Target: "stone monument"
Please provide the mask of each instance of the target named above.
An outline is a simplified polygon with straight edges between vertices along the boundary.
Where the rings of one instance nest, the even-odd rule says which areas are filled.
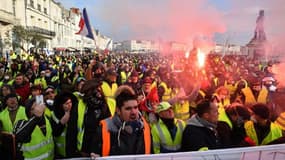
[[[257,18],[256,23],[256,27],[254,32],[254,36],[247,45],[247,46],[249,50],[249,56],[253,56],[255,58],[259,58],[257,59],[263,58],[266,54],[265,45],[267,41],[266,39],[266,35],[264,29],[264,10],[260,10],[259,12],[259,16]]]

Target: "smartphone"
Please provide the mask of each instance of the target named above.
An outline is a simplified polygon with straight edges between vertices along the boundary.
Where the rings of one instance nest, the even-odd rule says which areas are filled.
[[[44,102],[43,95],[37,95],[36,98],[36,103],[39,104],[44,104]]]

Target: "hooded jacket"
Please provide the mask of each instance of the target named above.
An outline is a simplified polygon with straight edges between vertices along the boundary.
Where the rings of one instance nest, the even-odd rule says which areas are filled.
[[[146,122],[144,124],[142,119],[140,119],[134,123],[122,122],[116,113],[112,118],[105,119],[104,121],[109,121],[105,123],[107,123],[107,127],[108,131],[110,134],[110,147],[109,154],[107,155],[119,155],[140,154],[144,154],[146,153],[146,149],[145,147],[149,148],[151,144],[147,142],[145,142],[145,138],[149,138],[150,141],[150,131],[148,137],[144,137],[144,130],[149,130],[149,125],[145,126]],[[92,142],[93,147],[92,148],[92,152],[97,153],[104,156],[104,142],[107,141],[103,139],[103,126],[102,122],[100,127],[98,127],[97,133]]]
[[[220,148],[220,144],[216,129],[216,125],[213,124],[201,118],[197,115],[195,115],[191,118],[190,118],[185,129],[183,133],[182,142],[182,151],[195,151],[202,150],[215,149]]]

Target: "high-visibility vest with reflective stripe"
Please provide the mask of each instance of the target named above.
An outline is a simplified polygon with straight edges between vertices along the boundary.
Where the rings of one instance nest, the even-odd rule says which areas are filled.
[[[162,101],[168,101],[171,97],[172,89],[167,87],[167,84],[164,82],[162,82],[158,85],[164,88],[164,93],[162,97]]]
[[[245,104],[261,103],[262,103],[266,104],[267,102],[267,98],[268,92],[266,88],[264,87],[262,87],[261,92],[260,90],[258,97],[257,96],[257,100],[254,96],[251,89],[248,87],[244,88],[243,87],[242,91],[245,96]]]
[[[11,133],[13,132],[13,130],[15,123],[19,120],[27,120],[27,117],[25,112],[25,108],[21,106],[19,106],[19,108],[17,110],[16,116],[14,121],[13,124],[10,118],[9,112],[7,106],[0,114],[0,121],[1,121],[3,126],[2,131],[5,131]]]
[[[55,149],[56,153],[62,156],[62,157],[66,157],[66,134],[67,126],[66,126],[61,134],[62,135],[58,135],[60,136],[54,138],[55,144]]]
[[[105,119],[99,122],[102,127],[102,156],[109,156],[110,152],[111,144],[110,134],[108,126],[111,122],[112,121],[112,117]],[[150,129],[148,124],[144,118],[142,118],[144,126],[144,142],[145,154],[150,154],[151,150],[151,136]]]
[[[77,147],[78,151],[81,151],[83,141],[84,131],[83,125],[84,121],[84,115],[86,110],[86,106],[82,99],[83,98],[78,98],[78,115],[77,126],[78,130],[77,137]]]
[[[36,160],[41,159],[52,160],[54,157],[54,143],[52,133],[52,129],[49,121],[46,117],[45,119],[46,127],[46,136],[44,135],[38,125],[36,126],[31,135],[31,141],[28,143],[24,143],[21,148],[21,150],[25,159],[26,160]]]
[[[101,87],[105,97],[107,103],[112,116],[114,115],[115,111],[116,103],[114,97],[116,91],[118,87],[116,83],[113,83],[111,87],[109,85],[107,82],[103,81]]]
[[[154,124],[151,129],[152,137],[153,141],[153,145],[154,153],[162,153],[163,149],[164,149],[171,152],[177,151],[181,148],[182,136],[185,127],[185,123],[184,121],[175,119],[175,124],[177,128],[176,134],[174,140],[173,140],[169,131],[167,127],[160,118],[158,122],[159,123]]]
[[[247,121],[244,126],[245,126],[245,130],[248,137],[252,139],[255,143],[257,145],[265,145],[281,137],[282,137],[282,131],[276,124],[272,123],[270,125],[270,131],[267,135],[262,141],[261,144],[258,140],[256,132],[254,127],[254,123],[251,121]]]

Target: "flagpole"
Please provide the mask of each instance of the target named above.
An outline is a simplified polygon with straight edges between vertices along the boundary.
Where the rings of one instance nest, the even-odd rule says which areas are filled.
[[[92,27],[92,31],[94,39],[93,39],[95,47],[95,51],[97,52],[97,50],[96,37],[97,37],[96,33],[93,32],[95,31],[94,27]]]
[[[81,55],[83,55],[83,51],[84,41],[82,34],[81,36],[81,42],[82,40],[81,47],[81,51],[80,49]]]

